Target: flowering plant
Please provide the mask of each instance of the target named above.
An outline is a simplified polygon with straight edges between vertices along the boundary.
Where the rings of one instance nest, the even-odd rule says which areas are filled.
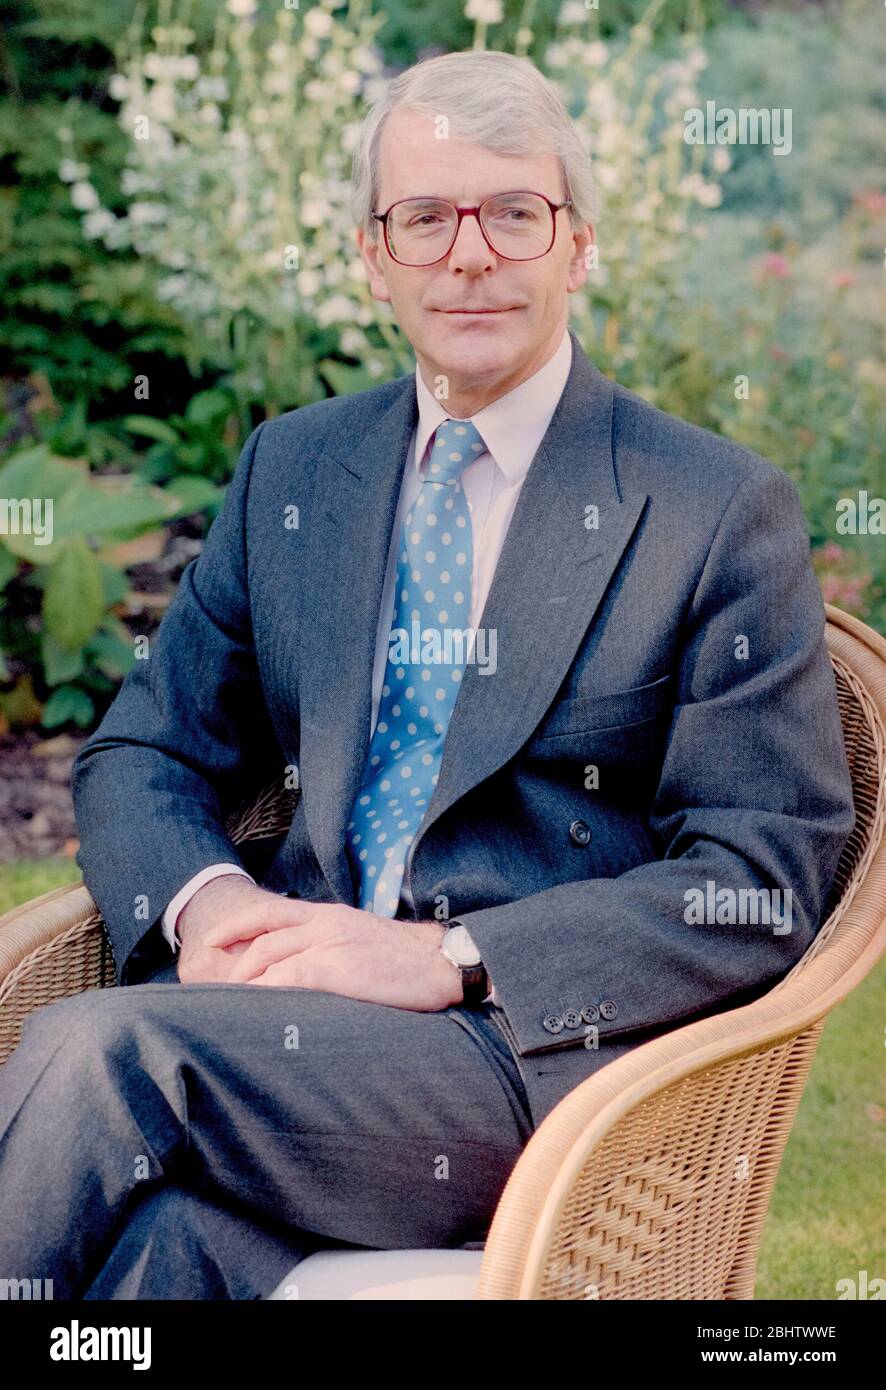
[[[373,301],[355,242],[349,204],[350,166],[361,112],[386,86],[374,40],[384,18],[371,14],[371,0],[322,0],[304,12],[278,9],[270,36],[257,21],[256,0],[226,0],[209,51],[200,56],[192,29],[170,20],[155,27],[146,42],[136,30],[130,34],[110,88],[131,141],[122,189],[129,205],[121,217],[102,206],[70,133],[70,154],[61,169],[89,237],[101,237],[109,247],[130,248],[156,268],[158,297],[172,306],[189,329],[192,368],[207,360],[226,367],[239,400],[263,402],[266,413],[323,397],[327,387],[350,391],[411,369],[414,359],[387,306]],[[556,39],[546,53],[550,76],[577,119],[607,198],[599,266],[591,265],[588,291],[571,301],[575,328],[604,369],[619,371],[628,384],[638,361],[647,379],[654,380],[670,304],[678,299],[679,265],[704,227],[689,228],[692,208],[716,206],[720,188],[700,172],[700,148],[685,146],[680,112],[696,97],[692,82],[705,57],[690,39],[680,60],[657,66],[651,59],[652,22],[663,1],[657,0],[612,57],[598,36],[595,16],[576,0],[561,8]],[[466,14],[475,20],[475,48],[485,45],[487,29],[502,19],[501,0],[467,0]],[[532,37],[528,22],[517,31],[517,49],[524,50]]]

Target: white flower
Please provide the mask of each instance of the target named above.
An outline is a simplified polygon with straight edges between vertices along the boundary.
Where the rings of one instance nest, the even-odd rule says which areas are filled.
[[[104,237],[107,232],[114,229],[117,220],[107,209],[99,208],[86,214],[82,222],[82,228],[85,238],[90,239]]]
[[[307,297],[313,296],[319,292],[322,286],[322,278],[318,272],[313,270],[304,270],[299,273],[296,278],[297,287],[300,293]]]
[[[306,12],[304,23],[304,30],[314,38],[325,37],[333,30],[333,17],[327,12],[314,7]]]
[[[718,147],[714,152],[712,158],[712,163],[715,170],[719,172],[724,172],[730,168],[732,162],[730,153],[726,148]]]
[[[596,41],[586,45],[584,53],[585,60],[591,67],[602,67],[608,62],[608,49],[606,44],[601,41]]]
[[[318,304],[315,313],[316,320],[322,327],[337,322],[348,323],[352,321],[354,308],[352,300],[343,295],[334,295]]]
[[[486,24],[499,24],[503,18],[503,9],[502,0],[467,0],[464,11],[465,17]]]
[[[89,171],[89,167],[85,164],[66,158],[61,161],[59,168],[59,176],[62,181],[70,183],[85,179],[88,175]]]
[[[367,345],[367,339],[364,333],[357,328],[349,327],[343,331],[340,337],[340,345],[343,352],[348,355],[355,356],[360,356]]]
[[[157,286],[156,291],[158,299],[172,302],[186,294],[189,288],[190,283],[187,277],[183,275],[175,275],[162,280]]]
[[[560,22],[565,25],[582,23],[588,18],[588,12],[585,8],[583,0],[567,0],[560,8],[559,17]]]
[[[121,177],[121,184],[122,190],[125,194],[130,195],[140,192],[144,187],[144,180],[141,172],[131,168],[127,168],[123,170]]]
[[[110,96],[117,101],[123,101],[129,93],[129,80],[124,74],[116,73],[111,76],[108,89]]]
[[[322,227],[328,218],[329,212],[327,204],[317,201],[302,203],[299,216],[301,224],[305,227]]]
[[[167,211],[165,205],[161,203],[142,201],[144,202],[133,202],[129,209],[129,219],[134,226],[155,225],[164,223],[167,219]]]
[[[99,207],[99,200],[95,188],[89,183],[85,181],[78,181],[73,184],[70,191],[71,201],[74,207],[80,211],[90,211]]]
[[[292,88],[292,79],[287,71],[268,71],[264,77],[262,84],[262,91],[270,96],[277,96],[284,95]]]
[[[606,189],[613,189],[617,187],[621,180],[621,176],[618,170],[612,165],[600,162],[596,162],[595,168],[597,181],[601,188]]]
[[[226,0],[226,8],[230,14],[236,17],[248,17],[254,14],[257,8],[257,0]]]
[[[370,47],[363,46],[355,49],[351,55],[351,59],[359,70],[366,73],[377,73],[382,65],[377,53]]]

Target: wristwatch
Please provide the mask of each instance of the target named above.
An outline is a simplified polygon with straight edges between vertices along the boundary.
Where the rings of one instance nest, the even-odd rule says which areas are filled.
[[[463,1002],[469,1007],[480,1007],[489,992],[487,973],[475,944],[472,940],[466,927],[456,923],[450,925],[444,934],[440,948],[443,954],[460,972],[463,989]]]

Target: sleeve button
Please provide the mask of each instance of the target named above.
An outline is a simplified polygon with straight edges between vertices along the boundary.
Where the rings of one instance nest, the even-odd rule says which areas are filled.
[[[591,839],[591,832],[589,826],[582,820],[574,820],[569,827],[569,835],[574,844],[581,847],[587,846]]]

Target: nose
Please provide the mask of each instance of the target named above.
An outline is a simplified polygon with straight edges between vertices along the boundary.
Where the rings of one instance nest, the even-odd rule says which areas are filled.
[[[470,213],[462,217],[456,238],[449,254],[449,270],[460,268],[478,271],[488,265],[495,265],[496,257],[486,240],[480,226],[478,213]]]

